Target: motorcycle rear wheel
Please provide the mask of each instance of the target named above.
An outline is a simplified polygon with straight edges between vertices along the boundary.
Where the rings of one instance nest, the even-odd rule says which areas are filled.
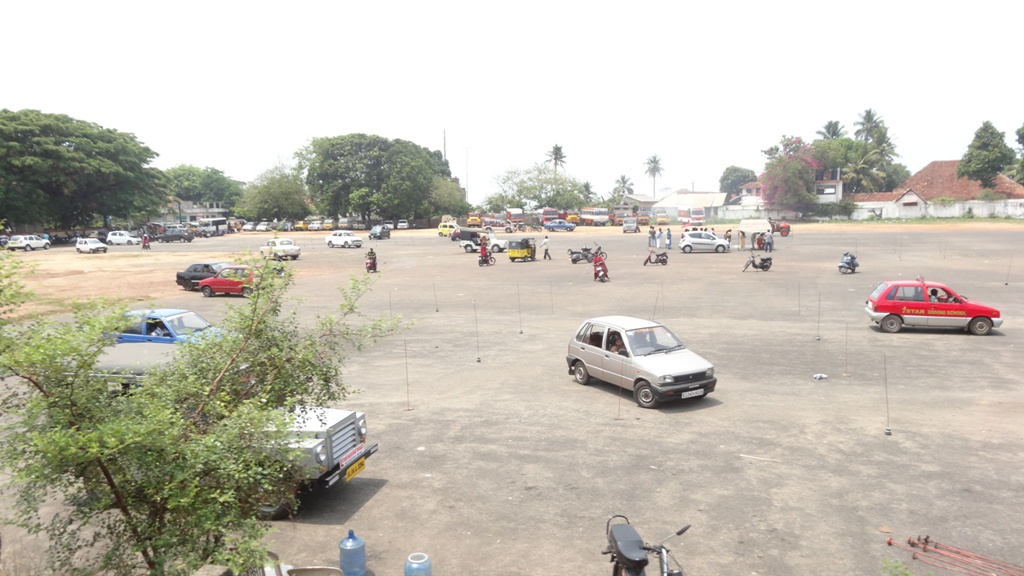
[[[850,268],[846,266],[839,266],[839,270],[841,274],[849,274],[853,272],[853,269]]]

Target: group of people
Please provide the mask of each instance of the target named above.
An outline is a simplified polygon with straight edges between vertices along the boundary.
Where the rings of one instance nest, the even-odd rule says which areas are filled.
[[[772,230],[770,229],[765,232],[756,232],[751,235],[751,249],[765,250],[767,252],[772,252],[774,248],[774,239]],[[742,229],[739,233],[740,250],[746,249],[746,233]],[[727,239],[732,239],[727,236]]]
[[[656,231],[654,226],[650,226],[648,234],[649,236],[649,247],[651,248],[662,249],[663,245],[666,249],[671,249],[672,245],[672,235],[671,228],[665,229],[659,227]]]

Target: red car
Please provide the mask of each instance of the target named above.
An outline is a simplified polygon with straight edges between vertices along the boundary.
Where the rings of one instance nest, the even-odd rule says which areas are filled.
[[[1003,321],[999,310],[971,301],[942,284],[919,279],[911,281],[886,281],[878,285],[867,300],[865,310],[868,315],[884,332],[893,333],[899,332],[903,327],[954,328],[965,330],[977,335],[986,335],[994,328],[999,328]]]
[[[254,278],[253,274],[248,266],[227,266],[219,271],[215,276],[201,280],[198,285],[204,296],[210,297],[217,293],[238,294],[247,297],[253,292]]]

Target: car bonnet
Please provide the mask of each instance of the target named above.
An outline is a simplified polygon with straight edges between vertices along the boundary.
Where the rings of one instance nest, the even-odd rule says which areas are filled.
[[[642,356],[633,356],[633,364],[657,376],[669,374],[689,374],[704,371],[713,367],[711,363],[698,354],[685,348],[669,352],[658,352]]]

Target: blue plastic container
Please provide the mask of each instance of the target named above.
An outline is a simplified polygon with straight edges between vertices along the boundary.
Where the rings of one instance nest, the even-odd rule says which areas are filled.
[[[349,530],[348,537],[340,541],[339,545],[340,553],[340,567],[344,576],[365,576],[366,570],[366,562],[365,541],[355,535],[353,530]]]
[[[432,576],[432,566],[427,554],[417,552],[410,555],[405,566],[404,576]]]

